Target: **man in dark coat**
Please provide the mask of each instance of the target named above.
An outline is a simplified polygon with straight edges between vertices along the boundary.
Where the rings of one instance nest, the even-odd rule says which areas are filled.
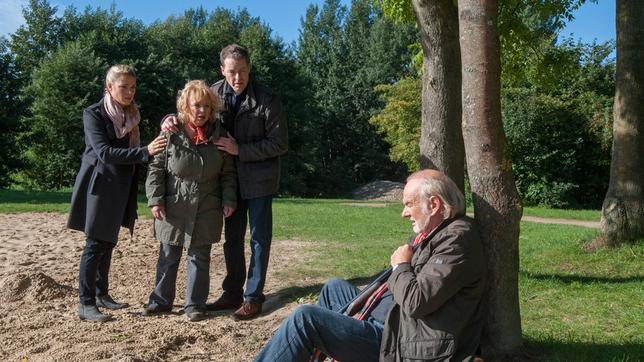
[[[225,233],[224,254],[227,273],[222,285],[223,293],[214,303],[206,305],[210,310],[235,309],[233,316],[239,320],[250,319],[260,315],[265,298],[263,291],[267,272],[272,236],[272,198],[279,190],[280,170],[280,157],[288,150],[288,138],[286,118],[279,97],[266,87],[255,81],[250,77],[251,65],[248,50],[236,44],[230,44],[220,51],[221,72],[224,78],[211,87],[224,106],[219,118],[229,137],[221,137],[215,143],[220,149],[234,156],[238,179],[237,207],[232,215],[225,220]],[[251,256],[247,274],[245,265],[244,242],[247,223],[250,227],[250,238]],[[173,130],[171,125],[177,122],[169,116],[162,128],[167,131]]]
[[[351,317],[337,312],[357,295],[359,290],[344,280],[333,279],[323,286],[317,305],[300,306],[284,322],[257,357],[255,361],[309,361],[315,350],[340,361],[460,361],[472,359],[480,342],[483,320],[481,303],[486,279],[486,265],[479,236],[472,219],[465,216],[465,205],[463,195],[448,177],[436,170],[422,170],[410,176],[404,190],[402,216],[411,219],[416,235],[392,254],[390,260],[393,270],[386,283],[375,291],[358,314]]]

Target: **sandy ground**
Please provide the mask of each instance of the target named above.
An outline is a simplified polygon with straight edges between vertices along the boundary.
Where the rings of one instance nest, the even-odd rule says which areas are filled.
[[[182,262],[177,283],[177,297],[173,314],[144,318],[140,313],[153,287],[158,246],[151,234],[150,219],[139,220],[133,239],[123,229],[118,246],[114,251],[110,277],[110,293],[115,299],[129,303],[131,307],[109,313],[117,318],[113,321],[102,323],[81,322],[77,317],[78,264],[84,243],[84,234],[65,229],[66,215],[48,213],[0,214],[0,333],[2,340],[0,347],[0,361],[93,361],[97,360],[118,361],[250,361],[285,317],[298,305],[283,296],[285,288],[294,286],[307,287],[323,282],[297,275],[297,280],[289,280],[282,272],[290,265],[303,262],[312,257],[312,253],[306,253],[307,242],[274,240],[266,288],[267,299],[262,316],[254,320],[239,322],[230,318],[230,311],[212,313],[209,319],[197,323],[189,322],[183,313],[182,307],[185,284],[185,262]],[[218,296],[225,270],[221,243],[213,247],[211,267],[210,301]]]

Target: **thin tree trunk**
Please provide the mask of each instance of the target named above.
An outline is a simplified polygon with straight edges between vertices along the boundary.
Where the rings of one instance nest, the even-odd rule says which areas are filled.
[[[464,188],[464,149],[461,124],[461,70],[460,51],[458,39],[458,10],[453,0],[412,0],[412,5],[420,30],[423,53],[422,102],[422,114],[420,146],[420,167],[441,170],[451,178],[463,192]]]
[[[596,244],[616,245],[626,241],[644,238],[644,47],[642,43],[644,36],[644,4],[638,0],[617,0],[616,19],[617,40],[616,85],[613,116],[614,117],[612,155],[609,187],[602,207],[601,228],[601,236],[596,240]]]
[[[487,310],[482,342],[483,354],[495,359],[516,353],[522,344],[518,291],[519,256],[518,251],[519,224],[522,213],[522,206],[513,177],[510,157],[501,121],[500,102],[500,52],[497,26],[498,6],[496,0],[458,0],[460,43],[462,63],[463,131],[467,160],[467,166],[473,197],[475,217],[480,230],[488,261],[488,286],[485,299]]]

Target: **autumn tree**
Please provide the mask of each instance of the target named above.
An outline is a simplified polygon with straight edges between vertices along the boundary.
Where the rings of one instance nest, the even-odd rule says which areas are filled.
[[[616,15],[617,41],[617,55],[615,93],[613,112],[613,140],[609,187],[602,207],[601,226],[601,236],[596,240],[597,244],[616,245],[623,242],[644,237],[644,101],[644,47],[641,42],[644,37],[644,6],[637,0],[617,0]]]
[[[498,5],[496,0],[458,0],[462,75],[463,135],[465,145],[467,165],[476,218],[488,260],[488,286],[485,301],[487,306],[482,343],[484,355],[493,356],[512,355],[521,345],[521,326],[518,295],[518,280],[519,262],[518,247],[519,225],[522,214],[522,205],[514,181],[511,162],[507,148],[501,119],[500,100],[500,49],[497,25]]]

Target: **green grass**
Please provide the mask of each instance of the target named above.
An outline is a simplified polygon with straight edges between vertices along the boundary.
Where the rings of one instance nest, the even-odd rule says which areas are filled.
[[[57,192],[35,191],[13,190],[0,190],[0,213],[36,212],[68,212],[70,206],[71,192]]]
[[[551,353],[547,360],[570,361],[635,361],[644,359],[644,269],[644,242],[613,249],[602,249],[595,252],[585,252],[583,246],[595,236],[595,230],[571,226],[534,224],[523,222],[520,241],[520,265],[519,286],[523,331],[527,346],[537,349],[546,349]]]
[[[599,221],[601,216],[601,210],[584,210],[562,209],[552,209],[541,207],[524,207],[523,215],[542,217],[549,218],[555,218],[572,219],[586,221]]]
[[[527,354],[546,361],[644,361],[644,241],[614,249],[603,249],[593,252],[584,251],[584,245],[594,238],[597,231],[593,229],[563,225],[553,225],[521,222],[519,291],[523,334]],[[386,204],[382,206],[352,205],[355,201],[341,200],[275,199],[274,204],[274,238],[282,240],[299,240],[304,243],[303,254],[314,253],[315,258],[292,269],[287,277],[315,276],[323,278],[337,276],[362,282],[387,266],[391,252],[410,235],[410,223],[400,217],[401,207],[396,204]],[[31,193],[24,191],[0,191],[0,212],[37,211],[64,212],[68,210],[70,193]],[[526,215],[572,218],[586,220],[598,220],[598,211],[579,210],[573,211],[526,208]],[[301,300],[313,299],[318,290],[316,285],[305,288],[285,288],[282,292]],[[140,196],[139,213],[143,216],[150,217],[144,199]]]

